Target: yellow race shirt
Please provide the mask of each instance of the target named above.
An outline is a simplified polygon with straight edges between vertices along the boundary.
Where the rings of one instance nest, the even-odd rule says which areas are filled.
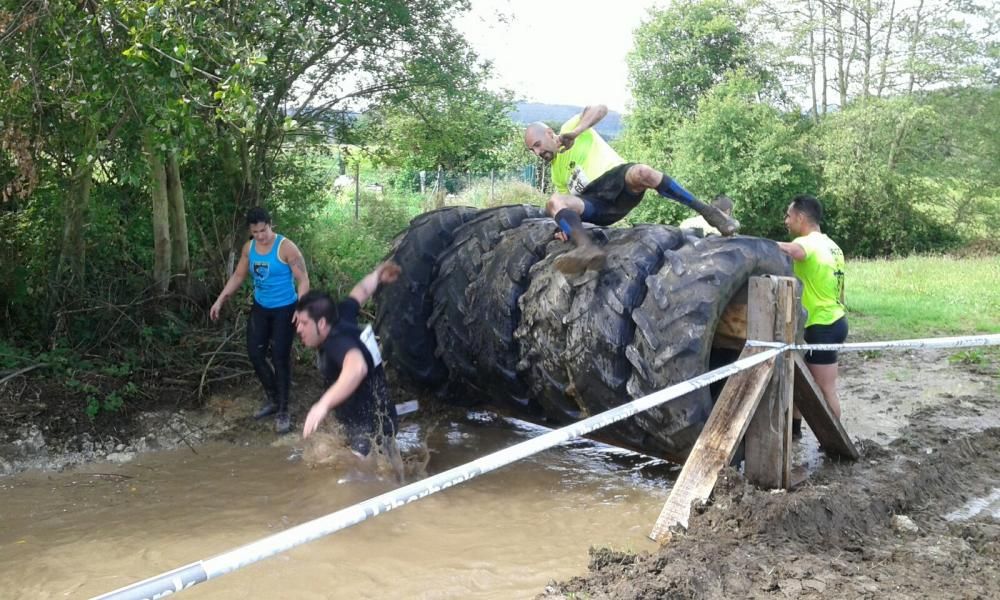
[[[579,195],[588,184],[609,170],[625,162],[593,128],[589,128],[578,136],[569,150],[556,154],[551,164],[552,180],[557,193]],[[577,114],[563,124],[560,130],[560,134],[572,131],[580,122],[581,114]]]
[[[827,235],[814,231],[807,235],[794,239],[793,243],[800,245],[806,251],[805,259],[793,262],[794,273],[803,283],[802,303],[808,314],[805,326],[832,324],[846,314],[845,308],[840,299],[844,290],[844,275],[845,261],[841,249]]]

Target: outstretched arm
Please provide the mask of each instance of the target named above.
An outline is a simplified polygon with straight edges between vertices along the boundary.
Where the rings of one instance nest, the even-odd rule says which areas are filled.
[[[314,432],[330,410],[341,404],[351,396],[364,380],[368,372],[368,368],[364,357],[358,349],[352,349],[345,355],[342,370],[337,379],[311,408],[306,418],[303,430],[303,438],[307,437]]]
[[[242,250],[240,258],[234,271],[215,302],[210,309],[210,317],[213,321],[218,319],[223,305],[230,296],[238,290],[246,278],[249,272],[249,252],[250,242],[246,242]]]
[[[778,242],[777,243],[781,251],[790,256],[793,260],[798,261],[804,260],[806,257],[806,251],[802,246],[796,243]]]
[[[402,269],[394,262],[388,261],[382,263],[355,285],[351,291],[349,296],[357,301],[359,305],[363,305],[374,294],[381,283],[392,283],[397,279]]]
[[[585,131],[600,122],[608,113],[607,105],[599,104],[585,107],[580,117],[580,121],[573,130],[559,135],[559,141],[563,149],[569,149],[573,144],[576,138]]]

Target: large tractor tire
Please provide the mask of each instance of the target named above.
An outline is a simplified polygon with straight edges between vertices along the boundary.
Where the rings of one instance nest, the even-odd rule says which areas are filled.
[[[660,269],[665,257],[685,243],[685,238],[678,229],[651,225],[640,225],[632,228],[609,230],[609,241],[604,247],[608,257],[607,269],[577,289],[570,311],[564,319],[566,327],[566,361],[571,374],[572,388],[581,391],[574,396],[587,417],[628,402],[627,383],[633,369],[625,354],[626,348],[632,341],[635,328],[632,318],[632,310],[643,301],[646,293],[646,278]],[[647,435],[633,417],[610,427],[601,435],[617,438],[632,448],[645,448]]]
[[[598,273],[590,271],[577,275],[565,276],[553,267],[554,261],[563,253],[572,250],[575,246],[567,241],[551,245],[545,258],[531,268],[529,286],[518,302],[522,318],[514,334],[520,350],[520,358],[517,367],[520,378],[528,383],[530,397],[540,403],[548,420],[559,423],[569,423],[585,417],[585,411],[577,398],[577,390],[573,387],[570,369],[566,359],[567,352],[565,318],[569,313],[577,288],[598,277]],[[597,245],[605,247],[613,230],[586,225],[589,234]]]
[[[725,238],[708,237],[679,249],[657,273],[647,278],[647,294],[641,305],[632,313],[636,328],[633,342],[627,347],[626,354],[634,370],[627,386],[630,397],[640,397],[688,379],[713,368],[712,343],[721,314],[752,276],[766,274],[787,275],[791,273],[790,262],[773,241],[748,237]],[[645,444],[658,453],[679,462],[685,459],[709,415],[713,401],[709,389],[703,388],[637,415],[636,420],[651,438]]]
[[[548,246],[561,244],[553,239],[556,227],[551,218],[526,219],[518,228],[504,232],[496,246],[483,257],[483,271],[471,285],[468,292],[468,318],[466,325],[470,332],[470,356],[476,376],[474,383],[479,390],[501,406],[524,416],[539,416],[542,412],[539,404],[530,397],[527,384],[518,373],[516,367],[521,353],[514,333],[521,319],[518,301],[530,284],[530,269],[546,256]]]
[[[431,287],[434,308],[429,323],[435,334],[437,355],[448,368],[451,382],[456,385],[445,397],[462,406],[478,404],[482,399],[481,395],[468,393],[463,387],[476,384],[477,366],[470,348],[470,329],[466,324],[470,314],[467,298],[470,285],[480,278],[483,267],[483,257],[498,243],[503,232],[518,227],[526,218],[540,218],[543,214],[539,207],[527,205],[513,205],[484,210],[456,230],[454,243],[438,258],[437,275]]]
[[[646,225],[627,229],[591,228],[591,234],[609,255],[606,269],[567,278],[553,268],[554,258],[573,246],[553,239],[557,229],[551,218],[528,218],[540,213],[532,207],[517,206],[483,212],[467,208],[450,208],[419,216],[395,243],[390,256],[404,267],[401,281],[380,291],[377,324],[387,362],[406,381],[432,387],[443,397],[464,393],[455,403],[469,405],[487,401],[504,412],[539,422],[567,422],[586,417],[691,378],[735,359],[742,344],[739,313],[750,277],[764,274],[789,275],[790,262],[772,241],[749,237],[700,239],[676,228]],[[598,433],[602,439],[677,461],[685,459],[707,419],[720,384],[678,398]],[[726,308],[730,308],[724,327],[719,325]]]
[[[431,285],[436,274],[437,259],[454,241],[455,232],[466,222],[475,217],[479,211],[470,207],[448,207],[423,214],[412,220],[409,227],[396,242],[387,258],[399,264],[402,269],[401,277],[395,284],[380,287],[377,298],[376,329],[379,335],[385,360],[404,378],[422,386],[438,386],[447,379],[447,370],[444,364],[435,354],[434,332],[428,325],[432,310]]]

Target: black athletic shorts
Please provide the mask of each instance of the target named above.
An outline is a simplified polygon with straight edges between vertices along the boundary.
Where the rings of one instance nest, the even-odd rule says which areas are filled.
[[[644,193],[634,194],[626,186],[625,178],[626,172],[637,163],[624,163],[602,174],[583,189],[579,196],[584,203],[585,209],[581,217],[582,221],[601,226],[610,226],[623,218],[640,203]]]
[[[845,315],[833,323],[826,325],[813,325],[805,328],[804,337],[806,343],[817,344],[840,344],[846,340],[848,333],[848,323]],[[827,351],[817,350],[815,351],[807,351],[804,356],[805,362],[812,364],[825,365],[838,363],[837,351]]]

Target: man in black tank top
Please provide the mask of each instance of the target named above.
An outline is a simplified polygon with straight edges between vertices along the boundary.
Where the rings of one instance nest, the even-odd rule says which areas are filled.
[[[375,292],[380,283],[391,283],[398,278],[401,269],[394,263],[388,262],[380,265],[357,284],[346,298],[336,304],[327,293],[312,291],[301,298],[296,308],[296,331],[305,346],[319,350],[320,366],[327,389],[309,411],[303,429],[303,437],[307,438],[315,431],[331,409],[342,426],[352,451],[361,458],[367,458],[373,450],[386,456],[395,467],[400,460],[395,444],[395,436],[398,420],[394,404],[389,397],[384,368],[377,350],[373,353],[362,339],[362,330],[357,321],[360,308]]]

